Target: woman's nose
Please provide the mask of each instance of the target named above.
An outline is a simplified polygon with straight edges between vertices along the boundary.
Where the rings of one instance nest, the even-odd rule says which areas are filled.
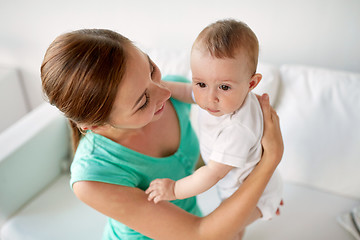
[[[158,95],[160,96],[159,98],[161,102],[165,101],[170,98],[171,94],[170,90],[166,87],[160,83],[156,85],[158,85]]]

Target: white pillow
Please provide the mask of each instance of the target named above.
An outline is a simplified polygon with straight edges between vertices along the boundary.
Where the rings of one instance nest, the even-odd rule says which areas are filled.
[[[281,88],[277,110],[280,120],[285,147],[283,159],[279,167],[284,179],[295,182],[300,183],[347,196],[360,198],[360,91],[360,74],[294,65],[285,65],[280,68],[281,78]]]
[[[183,76],[187,78],[191,81],[192,77],[191,78],[190,63],[190,52],[174,50],[170,50],[165,48],[158,49],[157,47],[152,49],[147,49],[147,53],[159,68],[163,76],[170,75],[179,75]]]
[[[280,75],[278,67],[275,66],[268,63],[263,62],[259,62],[257,70],[257,73],[261,73],[262,75],[262,79],[258,85],[252,91],[256,94],[262,95],[264,93],[268,93],[268,94],[270,98],[270,103],[273,107],[276,103],[280,80]]]

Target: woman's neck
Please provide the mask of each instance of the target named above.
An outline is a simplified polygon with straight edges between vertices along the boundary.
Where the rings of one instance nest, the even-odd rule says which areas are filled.
[[[163,157],[171,155],[178,149],[180,142],[180,127],[177,115],[173,106],[169,103],[162,117],[156,121],[150,123],[139,129],[124,129],[108,126],[92,131],[103,136],[128,148],[146,155],[154,157]]]
[[[138,129],[129,129],[119,128],[108,124],[104,127],[98,129],[94,129],[93,132],[97,134],[101,135],[111,140],[120,144],[122,144],[122,142],[126,141],[129,139],[140,136],[143,136],[145,131],[145,127]]]

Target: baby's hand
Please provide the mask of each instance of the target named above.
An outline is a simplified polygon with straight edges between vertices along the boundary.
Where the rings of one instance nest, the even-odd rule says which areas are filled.
[[[155,180],[151,182],[149,188],[144,193],[149,194],[148,199],[150,201],[154,201],[154,203],[158,203],[159,201],[166,200],[174,200],[176,199],[174,191],[175,185],[175,181],[165,178],[167,179],[155,179]]]

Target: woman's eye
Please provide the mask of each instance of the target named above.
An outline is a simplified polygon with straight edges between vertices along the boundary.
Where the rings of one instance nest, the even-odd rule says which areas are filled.
[[[226,91],[230,89],[230,87],[226,85],[221,85],[218,87],[222,90]]]
[[[206,84],[201,82],[197,83],[197,85],[201,88],[205,88],[206,86]]]
[[[143,110],[144,109],[148,106],[149,102],[149,96],[146,92],[145,94],[145,102],[139,109],[139,110]]]

